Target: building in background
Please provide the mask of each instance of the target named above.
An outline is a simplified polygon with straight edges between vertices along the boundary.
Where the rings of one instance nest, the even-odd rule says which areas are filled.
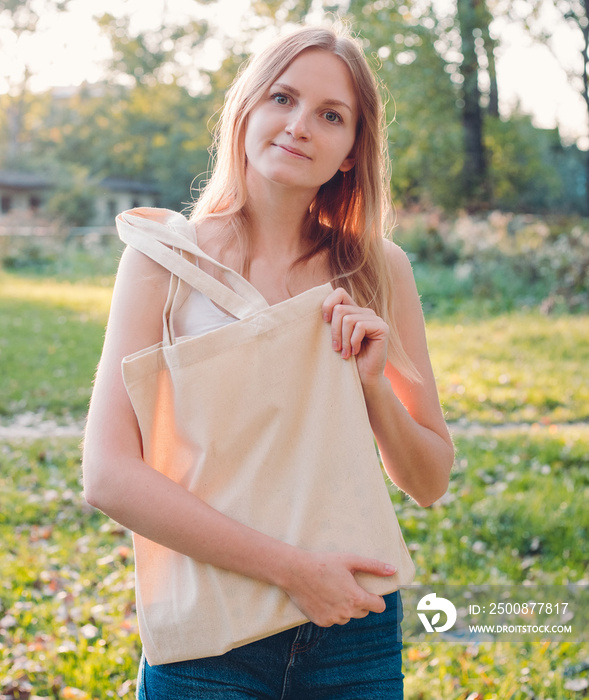
[[[17,226],[20,220],[27,223],[36,218],[45,218],[45,207],[56,186],[46,176],[11,170],[0,170],[0,224],[10,222]],[[158,206],[159,188],[156,184],[110,177],[104,179],[93,185],[93,189],[96,193],[92,216],[87,223],[88,226],[114,226],[114,218],[121,211],[141,206],[151,207]]]

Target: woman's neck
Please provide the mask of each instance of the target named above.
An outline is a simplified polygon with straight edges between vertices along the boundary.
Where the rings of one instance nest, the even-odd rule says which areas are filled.
[[[266,182],[257,183],[248,178],[248,199],[246,205],[246,211],[248,223],[248,234],[252,258],[259,256],[264,257],[297,259],[305,250],[304,229],[310,205],[316,195],[316,191],[304,190],[285,187]]]

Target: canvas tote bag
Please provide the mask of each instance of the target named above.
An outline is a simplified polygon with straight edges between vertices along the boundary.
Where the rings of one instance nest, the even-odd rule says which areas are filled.
[[[170,292],[164,313],[164,337],[162,342],[123,359],[123,377],[140,426],[145,461],[223,513],[266,534],[309,550],[351,552],[392,563],[399,571],[390,578],[358,573],[357,580],[369,591],[383,596],[412,581],[414,568],[395,515],[376,452],[355,360],[344,360],[332,350],[329,324],[322,320],[321,305],[333,288],[327,283],[271,307],[244,278],[209,258],[196,246],[194,228],[181,214],[159,209],[137,209],[118,216],[117,225],[122,240],[141,251],[171,271]],[[222,654],[231,649],[309,621],[280,588],[194,560],[135,534],[136,591],[139,628],[147,660],[152,665]],[[173,328],[174,311],[193,286],[238,320],[201,336],[175,338]],[[232,288],[203,272],[194,261],[206,259],[221,269]]]

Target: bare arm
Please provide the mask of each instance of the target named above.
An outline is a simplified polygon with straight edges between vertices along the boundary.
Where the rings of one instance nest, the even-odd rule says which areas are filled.
[[[136,533],[197,560],[209,563],[282,587],[306,616],[318,624],[329,625],[365,615],[369,610],[380,611],[384,609],[383,598],[368,593],[355,582],[354,571],[368,571],[382,576],[395,573],[380,562],[346,554],[316,554],[288,545],[245,526],[220,513],[170,479],[153,469],[143,461],[139,428],[122,379],[121,364],[123,357],[160,342],[162,335],[162,314],[170,274],[141,254],[129,249],[124,252],[117,278],[103,352],[97,373],[87,424],[83,460],[84,488],[87,501]]]
[[[405,254],[396,245],[386,242],[385,249],[395,280],[395,294],[396,322],[403,346],[422,376],[422,383],[413,383],[404,377],[386,360],[389,326],[370,310],[357,307],[343,289],[337,290],[327,299],[324,309],[326,320],[331,321],[335,348],[345,358],[355,354],[364,391],[370,421],[386,471],[397,486],[414,498],[417,503],[423,506],[429,505],[442,496],[447,488],[454,457],[453,445],[443,417],[428,352],[423,315],[410,264]]]

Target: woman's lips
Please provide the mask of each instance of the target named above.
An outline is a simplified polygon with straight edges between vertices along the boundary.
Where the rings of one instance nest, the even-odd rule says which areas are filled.
[[[302,151],[298,149],[288,146],[276,143],[274,145],[292,155],[302,158],[306,159],[310,159],[310,157]]]

